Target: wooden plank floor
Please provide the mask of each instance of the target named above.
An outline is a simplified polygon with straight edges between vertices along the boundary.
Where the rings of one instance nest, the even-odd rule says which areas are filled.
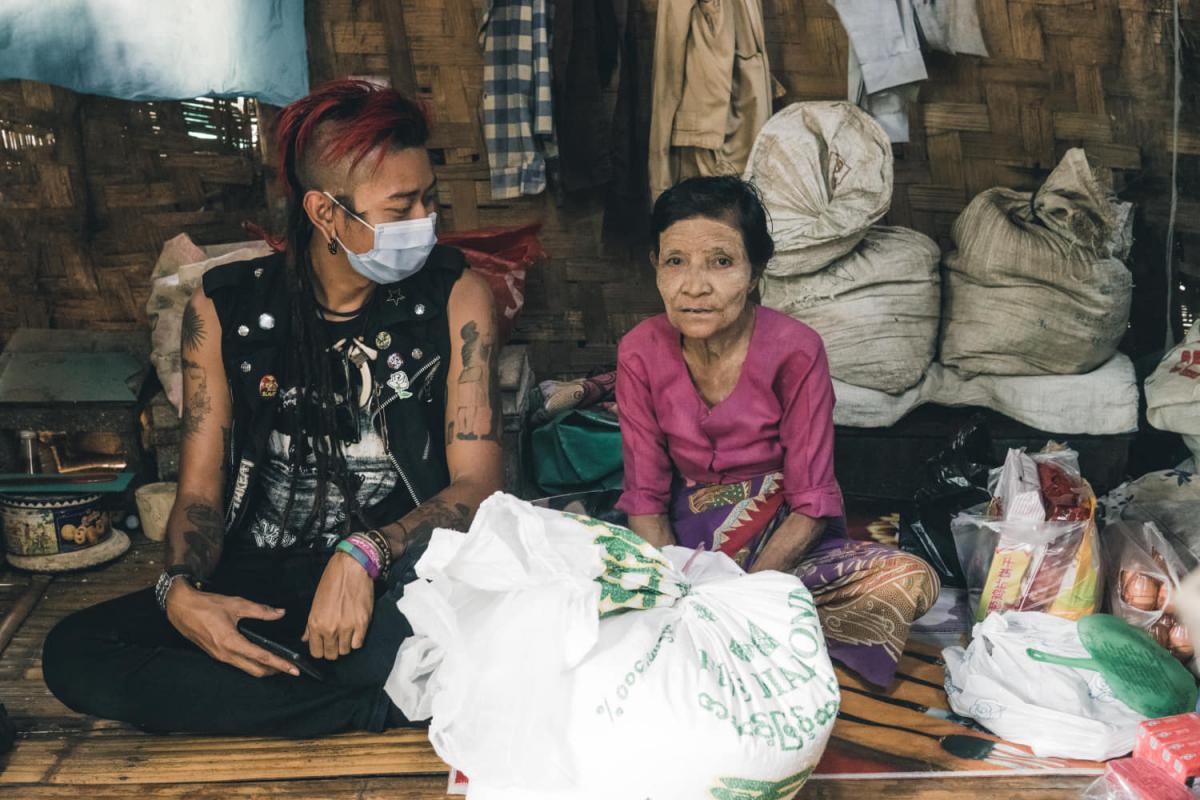
[[[0,697],[21,734],[16,749],[0,761],[0,796],[26,800],[137,798],[143,799],[274,798],[290,800],[397,798],[445,798],[446,769],[420,730],[405,730],[380,734],[351,734],[304,741],[251,738],[146,735],[126,725],[78,715],[63,706],[47,691],[41,677],[40,646],[52,625],[71,611],[150,584],[160,568],[158,547],[142,539],[125,558],[106,568],[56,578],[0,659]],[[800,797],[827,800],[884,796],[890,798],[955,798],[987,793],[990,800],[1006,798],[1077,798],[1090,777],[988,778],[940,777],[859,781],[814,779],[803,790]],[[0,614],[6,613],[30,582],[26,574],[0,571]]]

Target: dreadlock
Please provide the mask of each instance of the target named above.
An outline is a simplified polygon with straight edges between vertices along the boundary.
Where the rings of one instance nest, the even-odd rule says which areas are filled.
[[[315,229],[304,207],[304,194],[311,190],[326,190],[335,195],[339,187],[328,184],[338,175],[347,176],[371,153],[379,160],[393,150],[423,146],[430,135],[425,114],[416,102],[393,90],[353,79],[330,82],[283,109],[277,122],[276,143],[279,160],[278,173],[287,191],[287,290],[289,298],[289,330],[291,346],[287,348],[286,365],[289,383],[298,388],[298,402],[292,406],[292,447],[289,456],[291,479],[280,528],[286,532],[294,503],[297,479],[310,451],[315,460],[316,500],[303,527],[307,529],[325,517],[329,484],[336,486],[348,505],[341,533],[345,536],[354,520],[366,526],[338,432],[329,336],[320,321],[315,292],[316,280],[309,251]],[[347,385],[343,401],[349,403],[351,392]]]

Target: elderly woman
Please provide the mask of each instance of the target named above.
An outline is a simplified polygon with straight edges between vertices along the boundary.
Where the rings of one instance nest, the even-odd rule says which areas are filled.
[[[820,335],[801,322],[756,304],[750,297],[774,248],[763,207],[753,187],[731,176],[686,179],[660,196],[653,210],[652,227],[655,243],[651,256],[666,313],[644,321],[621,340],[616,381],[626,470],[619,508],[628,513],[630,527],[653,544],[720,549],[748,570],[790,571],[802,579],[814,596],[832,656],[877,686],[890,684],[912,621],[929,609],[939,590],[937,577],[925,562],[886,546],[847,539],[841,493],[833,470],[833,388]]]

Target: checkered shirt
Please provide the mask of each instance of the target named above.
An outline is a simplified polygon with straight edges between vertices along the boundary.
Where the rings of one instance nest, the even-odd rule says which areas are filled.
[[[546,184],[546,158],[556,155],[551,104],[550,36],[552,8],[546,0],[493,0],[483,31],[484,46],[483,116],[484,136],[489,156],[492,196],[497,200],[542,193]]]

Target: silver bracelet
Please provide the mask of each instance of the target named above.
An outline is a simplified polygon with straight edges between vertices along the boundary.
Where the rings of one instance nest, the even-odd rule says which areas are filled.
[[[199,582],[187,573],[176,573],[172,574],[165,570],[159,577],[155,586],[155,597],[160,610],[166,613],[166,602],[169,591],[177,579],[184,579],[195,588],[198,588]]]

